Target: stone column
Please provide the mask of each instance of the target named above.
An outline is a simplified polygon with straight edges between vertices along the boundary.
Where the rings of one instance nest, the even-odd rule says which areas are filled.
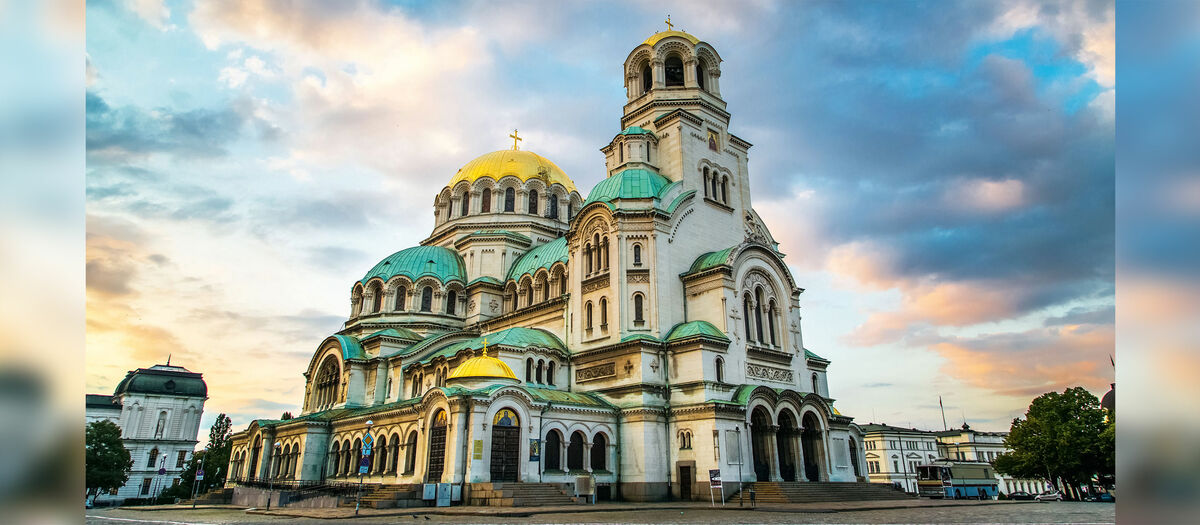
[[[653,80],[653,89],[665,88],[665,77],[664,62],[658,59],[652,60]]]
[[[583,468],[590,474],[592,473],[591,458],[592,446],[592,442],[584,442],[583,464]]]
[[[768,456],[770,460],[770,471],[769,473],[770,481],[779,481],[782,479],[780,473],[778,451],[777,435],[779,427],[775,425],[767,426],[767,440]]]
[[[696,76],[696,70],[697,60],[693,57],[684,62],[684,79],[685,87],[690,88],[698,88],[699,86],[698,80]]]

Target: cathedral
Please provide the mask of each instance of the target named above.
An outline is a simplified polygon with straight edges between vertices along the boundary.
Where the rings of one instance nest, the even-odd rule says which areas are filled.
[[[721,58],[714,47],[688,33],[667,28],[634,47],[621,67],[627,95],[618,131],[603,148],[606,178],[584,195],[553,161],[521,147],[514,131],[512,148],[485,154],[464,164],[433,199],[434,229],[419,245],[389,254],[348,287],[349,315],[342,328],[318,343],[306,370],[302,413],[290,420],[257,420],[235,435],[228,482],[268,479],[320,483],[362,480],[376,484],[454,483],[462,487],[495,482],[570,483],[589,475],[600,498],[640,501],[708,498],[710,470],[719,469],[727,496],[738,490],[738,481],[864,481],[861,429],[835,408],[826,382],[829,361],[804,347],[799,298],[802,293],[769,230],[751,205],[749,142],[729,132],[730,114],[721,95]],[[365,435],[372,453],[362,455]]]

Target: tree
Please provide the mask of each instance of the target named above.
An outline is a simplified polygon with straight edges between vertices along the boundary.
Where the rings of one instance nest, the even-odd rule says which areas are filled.
[[[289,411],[284,411],[280,417],[280,420],[288,420],[293,419],[293,414]]]
[[[108,419],[91,423],[87,426],[85,438],[86,456],[85,454],[86,486],[87,493],[93,498],[101,492],[119,489],[127,482],[133,461],[121,438],[121,429]]]
[[[1115,448],[1114,434],[1106,431],[1105,413],[1096,397],[1082,387],[1072,387],[1061,393],[1053,392],[1044,394],[1033,400],[1023,419],[1015,418],[1004,444],[1012,451],[998,457],[993,464],[998,472],[1016,477],[1047,479],[1058,488],[1060,479],[1073,487],[1091,480],[1094,475],[1103,473],[1111,462],[1109,448]]]
[[[232,447],[232,440],[231,420],[226,414],[222,413],[217,418],[210,430],[209,441],[203,453],[197,453],[203,460],[203,465],[206,477],[201,483],[201,491],[205,492],[213,488],[223,486],[225,481]]]

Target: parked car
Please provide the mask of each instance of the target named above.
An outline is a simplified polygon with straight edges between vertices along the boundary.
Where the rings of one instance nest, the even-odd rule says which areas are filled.
[[[1104,492],[1102,493],[1094,493],[1090,494],[1084,498],[1084,501],[1091,502],[1115,502],[1115,499],[1110,493]]]
[[[1033,498],[1037,501],[1063,501],[1063,496],[1061,492],[1057,491],[1049,491],[1038,495]]]
[[[1034,500],[1034,495],[1024,491],[1014,491],[1007,495],[1008,499],[1013,500]]]

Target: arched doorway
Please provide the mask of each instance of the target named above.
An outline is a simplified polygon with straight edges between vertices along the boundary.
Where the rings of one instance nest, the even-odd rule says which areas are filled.
[[[433,419],[428,440],[429,452],[426,479],[426,483],[440,483],[444,470],[446,448],[447,416],[445,410],[438,410]]]
[[[567,455],[567,468],[569,471],[574,470],[584,470],[584,452],[586,439],[581,431],[577,431],[571,434]]]
[[[856,442],[854,438],[848,438],[848,444],[850,456],[850,460],[853,470],[853,472],[856,478],[861,477],[861,472],[858,459]]]
[[[765,408],[760,406],[754,409],[751,418],[751,441],[754,471],[756,475],[756,480],[762,482],[769,481],[772,468],[772,461],[770,448],[769,429],[771,420]]]
[[[821,481],[824,462],[824,450],[821,427],[818,418],[810,412],[803,415],[803,429],[801,433],[801,440],[803,452],[805,478],[809,481]]]
[[[783,481],[797,481],[797,462],[795,457],[794,442],[799,433],[799,429],[795,417],[791,411],[784,409],[779,416],[779,429],[776,437],[780,469],[780,476]]]
[[[249,479],[254,480],[257,475],[257,470],[259,466],[259,460],[262,443],[261,436],[256,436],[255,438],[253,447],[251,453],[251,462],[248,477]]]
[[[543,448],[544,462],[544,470],[562,470],[561,454],[562,440],[561,433],[557,430],[551,430],[546,437],[546,442]]]
[[[496,412],[493,419],[491,434],[491,458],[490,473],[492,482],[518,481],[519,472],[520,444],[520,423],[518,415],[512,410],[508,408],[503,408]]]

